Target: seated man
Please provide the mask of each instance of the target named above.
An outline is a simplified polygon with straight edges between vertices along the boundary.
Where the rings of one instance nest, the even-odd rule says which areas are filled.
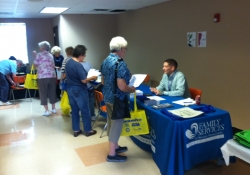
[[[191,97],[190,96],[190,94],[187,82],[185,77],[183,73],[177,70],[178,64],[174,59],[168,59],[164,61],[163,68],[164,73],[161,81],[159,86],[155,88],[151,88],[149,89],[157,95],[161,95],[178,96],[182,96],[185,98]]]

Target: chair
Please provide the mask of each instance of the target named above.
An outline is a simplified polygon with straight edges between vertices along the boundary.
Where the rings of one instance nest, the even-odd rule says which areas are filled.
[[[25,93],[25,99],[27,96],[27,92],[28,92],[30,99],[31,103],[32,101],[29,89],[26,88],[22,86],[22,85],[26,82],[25,81],[26,76],[25,75],[23,76],[13,76],[13,79],[15,83],[19,83],[21,86],[15,87],[17,86],[11,86],[11,90],[9,91],[11,91],[10,96],[12,95],[12,97],[14,101],[15,104],[15,102],[14,91],[19,90],[26,90]]]
[[[191,98],[195,100],[195,97],[198,95],[202,96],[200,95],[202,95],[202,91],[199,89],[193,88],[189,88],[190,93],[191,97]]]
[[[149,76],[148,73],[143,82],[149,82],[150,78],[150,74]]]
[[[104,118],[108,119],[107,118],[107,113],[105,104],[103,100],[103,94],[100,92],[96,90],[94,90],[94,95],[98,109],[98,113],[97,117],[92,126],[92,128],[98,119],[101,114]],[[107,121],[100,136],[101,139],[103,134],[103,133],[105,129],[106,129],[108,124],[107,125]]]

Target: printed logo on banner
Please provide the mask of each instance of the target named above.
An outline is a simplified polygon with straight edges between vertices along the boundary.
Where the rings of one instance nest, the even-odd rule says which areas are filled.
[[[187,138],[192,139],[194,139],[198,131],[198,124],[197,123],[193,123],[191,126],[190,130],[188,129],[187,128],[185,135],[186,133]]]
[[[220,119],[215,119],[217,120],[209,120],[204,122],[196,123],[191,124],[190,129],[187,129],[185,133],[185,134],[188,139],[193,140],[185,146],[188,148],[197,144],[201,144],[207,142],[218,139],[220,139],[224,138],[224,133],[223,135],[224,128],[224,124],[220,123]]]
[[[152,138],[156,139],[156,137],[155,130],[151,128],[151,130],[150,134]]]

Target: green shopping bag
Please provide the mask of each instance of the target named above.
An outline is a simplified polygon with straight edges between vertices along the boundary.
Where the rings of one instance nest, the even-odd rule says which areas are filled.
[[[250,130],[246,130],[239,132],[234,135],[234,137],[235,141],[244,146],[250,148]]]
[[[137,109],[136,100],[136,93],[134,93],[134,111],[131,111],[130,114],[131,114],[131,118],[125,118],[123,124],[121,135],[122,136],[131,136],[147,134],[149,133],[149,129],[148,122],[145,111],[143,110],[139,110]]]

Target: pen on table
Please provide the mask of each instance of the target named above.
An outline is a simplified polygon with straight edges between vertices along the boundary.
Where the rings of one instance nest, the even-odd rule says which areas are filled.
[[[186,103],[194,103],[192,102],[183,102]]]

